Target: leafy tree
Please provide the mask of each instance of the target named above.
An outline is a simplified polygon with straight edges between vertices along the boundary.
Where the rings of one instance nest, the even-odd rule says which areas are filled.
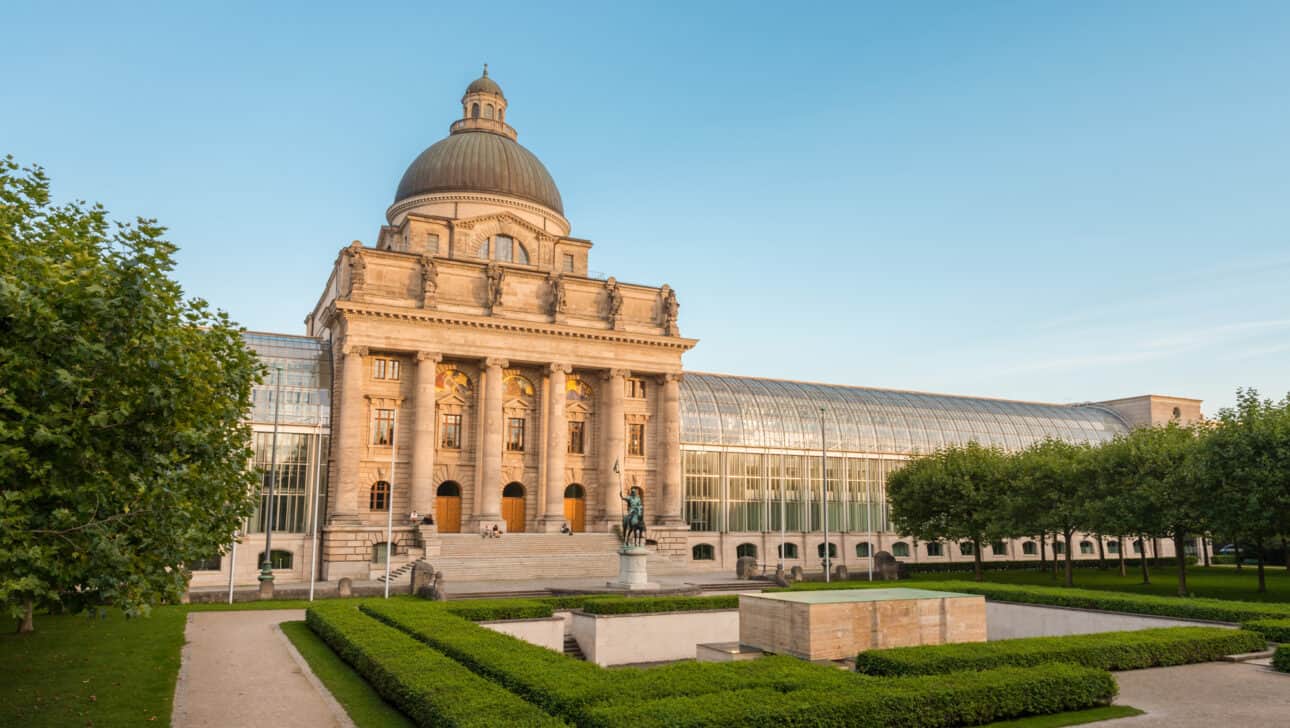
[[[41,608],[76,610],[99,605],[118,605],[131,616],[146,612],[152,603],[178,599],[187,585],[184,564],[219,552],[238,524],[252,509],[249,430],[243,421],[261,365],[243,344],[240,331],[225,315],[197,299],[186,299],[171,275],[175,246],[162,238],[163,228],[144,218],[130,224],[110,223],[106,209],[79,203],[51,205],[48,180],[40,168],[22,169],[8,156],[0,162],[0,427],[0,605],[19,620],[20,632],[33,629],[33,612]]]
[[[1093,460],[1090,447],[1055,439],[1044,439],[1016,455],[1017,468],[1013,503],[1020,503],[1014,512],[1028,513],[1033,520],[1030,526],[1042,532],[1051,532],[1064,543],[1064,585],[1073,587],[1073,538],[1076,533],[1088,528],[1093,490]]]
[[[1258,559],[1258,592],[1266,592],[1265,567],[1267,543],[1289,530],[1290,518],[1290,395],[1278,402],[1260,398],[1256,389],[1238,390],[1236,407],[1220,410],[1216,422],[1203,441],[1201,461],[1205,479],[1213,489],[1209,506],[1215,530],[1232,535],[1234,544],[1244,542],[1255,545]]]
[[[999,514],[1006,482],[1005,456],[1001,451],[970,442],[964,446],[951,446],[932,454],[917,458],[890,476],[887,486],[892,521],[898,531],[924,541],[948,540],[969,541],[973,544],[974,573],[977,581],[983,580],[982,545],[1005,535]]]

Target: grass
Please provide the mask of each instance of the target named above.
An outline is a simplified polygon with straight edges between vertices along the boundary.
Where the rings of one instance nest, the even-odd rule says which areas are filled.
[[[1228,567],[1189,567],[1187,575],[1188,589],[1192,596],[1240,601],[1271,602],[1290,602],[1290,572],[1283,567],[1272,566],[1265,570],[1268,591],[1264,594],[1257,593],[1257,573],[1253,567],[1238,570]],[[1075,570],[1074,579],[1076,588],[1168,596],[1175,596],[1177,592],[1176,567],[1155,567],[1150,570],[1151,584],[1142,584],[1140,570],[1130,569],[1128,576],[1120,577],[1116,563],[1108,561],[1109,569],[1083,568]],[[1005,571],[985,571],[985,581],[1024,585],[1053,586],[1062,584],[1061,573],[1055,582],[1049,572],[1009,570]],[[936,573],[921,573],[913,576],[910,582],[959,581],[972,581],[971,573],[940,572]]]
[[[1055,728],[1092,723],[1114,719],[1131,717],[1143,714],[1144,711],[1129,706],[1111,705],[1077,711],[1047,715],[1035,716],[1014,720],[992,723],[982,728]]]
[[[384,701],[366,681],[339,657],[315,634],[302,621],[281,623],[281,628],[304,658],[314,673],[344,708],[358,728],[410,728],[414,725],[396,709]]]

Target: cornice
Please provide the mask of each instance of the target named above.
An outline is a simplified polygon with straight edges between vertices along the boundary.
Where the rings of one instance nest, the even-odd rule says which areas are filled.
[[[553,218],[561,222],[567,230],[571,229],[570,221],[561,214],[550,208],[508,196],[477,193],[437,193],[433,192],[412,197],[399,201],[387,208],[385,220],[390,221],[397,216],[425,204],[436,202],[475,202],[502,205]],[[552,237],[561,237],[559,234]]]

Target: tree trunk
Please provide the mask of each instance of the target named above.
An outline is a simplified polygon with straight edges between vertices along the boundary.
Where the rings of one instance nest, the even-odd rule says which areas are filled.
[[[28,598],[23,601],[23,606],[24,612],[23,617],[18,620],[17,633],[30,633],[34,631],[34,603],[32,599]]]
[[[1099,570],[1105,570],[1106,566],[1105,561],[1104,538],[1100,533],[1097,537],[1098,551],[1098,566]]]
[[[1153,560],[1156,558],[1160,558],[1159,538],[1153,535],[1152,540],[1152,556]]]
[[[1150,584],[1150,576],[1147,557],[1147,540],[1145,536],[1140,536],[1138,540],[1141,545],[1140,552],[1140,562],[1143,584]]]
[[[1188,596],[1186,580],[1186,558],[1184,544],[1186,535],[1181,529],[1174,532],[1174,540],[1178,570],[1178,596],[1183,597]]]
[[[1283,554],[1283,559],[1286,569],[1290,571],[1290,548],[1287,548],[1287,538],[1283,535],[1281,538],[1281,543]]]
[[[1265,551],[1263,542],[1261,539],[1257,544],[1258,555],[1257,558],[1258,580],[1258,594],[1266,593],[1265,566]]]
[[[1039,538],[1040,548],[1040,557],[1041,571],[1047,570],[1046,543],[1046,534],[1041,534]]]
[[[1239,542],[1234,541],[1234,547],[1235,569],[1240,570],[1243,568],[1242,563],[1242,556]]]
[[[1203,559],[1203,565],[1207,568],[1211,566],[1209,543],[1209,538],[1202,534],[1200,541]]]
[[[979,582],[984,581],[981,550],[981,545],[980,541],[974,539],[973,544],[974,570],[975,580]]]
[[[1123,537],[1117,537],[1117,549],[1119,557],[1119,572],[1121,577],[1127,577],[1127,567],[1126,558],[1124,550],[1125,545]]]
[[[1073,551],[1072,547],[1073,533],[1068,531],[1064,534],[1065,552],[1064,586],[1068,587],[1073,587]]]

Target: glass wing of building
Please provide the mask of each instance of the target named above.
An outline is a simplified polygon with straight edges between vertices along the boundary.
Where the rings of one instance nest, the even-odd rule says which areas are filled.
[[[823,529],[825,490],[820,465],[825,454],[829,531],[887,531],[886,477],[912,455],[972,441],[1013,451],[1047,438],[1096,443],[1112,439],[1130,428],[1114,412],[1101,406],[1033,403],[688,372],[681,383],[681,428],[686,518],[694,531],[780,531],[818,531]]]

